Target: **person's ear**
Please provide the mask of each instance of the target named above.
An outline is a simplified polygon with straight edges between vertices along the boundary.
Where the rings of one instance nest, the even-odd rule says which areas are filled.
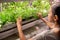
[[[57,21],[58,20],[58,16],[56,15],[55,14],[54,21]]]

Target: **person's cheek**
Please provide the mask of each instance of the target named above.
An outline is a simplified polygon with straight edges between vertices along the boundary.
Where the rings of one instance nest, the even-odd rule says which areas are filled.
[[[48,15],[48,21],[53,22],[54,21],[53,16],[51,13],[49,14]]]

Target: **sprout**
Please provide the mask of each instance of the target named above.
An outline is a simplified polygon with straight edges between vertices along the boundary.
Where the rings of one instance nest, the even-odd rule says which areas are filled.
[[[2,26],[3,25],[0,25],[0,29]]]
[[[1,21],[0,21],[1,24],[3,22]]]
[[[45,9],[42,11],[45,13],[47,13],[47,10]]]
[[[43,3],[46,1],[41,1]]]

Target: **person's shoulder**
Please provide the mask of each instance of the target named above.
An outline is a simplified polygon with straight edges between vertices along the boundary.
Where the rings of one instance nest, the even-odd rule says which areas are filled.
[[[54,34],[58,33],[59,29],[60,30],[59,28],[53,28],[52,30],[51,28],[51,33],[56,33]]]

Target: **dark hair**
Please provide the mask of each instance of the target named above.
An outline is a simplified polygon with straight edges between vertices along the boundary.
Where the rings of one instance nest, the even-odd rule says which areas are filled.
[[[54,3],[56,4],[52,5],[52,11],[53,15],[57,15],[58,17],[57,23],[60,25],[60,7],[60,3]],[[58,40],[60,40],[60,31],[58,33]],[[60,30],[60,26],[59,27]]]
[[[56,3],[52,5],[52,11],[53,15],[57,15],[58,17],[57,23],[60,24],[60,3]]]

